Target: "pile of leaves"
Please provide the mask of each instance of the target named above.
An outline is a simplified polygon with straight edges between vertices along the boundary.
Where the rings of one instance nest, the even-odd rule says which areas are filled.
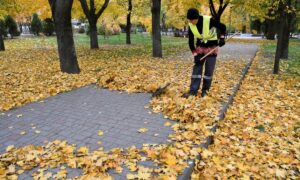
[[[108,170],[114,170],[118,173],[123,172],[123,166],[133,172],[127,175],[127,179],[149,179],[151,176],[154,179],[176,179],[177,175],[187,167],[187,161],[188,157],[195,157],[201,149],[194,148],[187,146],[183,148],[180,143],[175,143],[171,145],[163,145],[153,146],[145,144],[141,150],[133,146],[126,149],[116,148],[112,149],[108,152],[106,152],[101,148],[90,153],[87,147],[76,148],[75,145],[70,145],[65,141],[56,140],[44,146],[34,146],[30,145],[20,148],[15,148],[11,146],[7,148],[7,152],[0,156],[0,178],[17,179],[19,175],[25,172],[25,171],[35,169],[35,171],[32,175],[33,179],[47,178],[66,179],[68,174],[68,168],[71,169],[77,168],[82,169],[83,175],[79,177],[72,177],[75,179],[89,179],[93,178],[108,179],[113,179],[113,177],[109,175]],[[138,164],[138,162],[143,162],[146,161],[153,161],[153,167],[151,168]],[[50,169],[59,169],[59,171],[55,173],[51,172]]]
[[[234,102],[227,113],[225,120],[220,123],[214,139],[214,144],[210,146],[208,150],[204,150],[201,155],[202,159],[197,164],[194,171],[193,178],[196,179],[214,178],[221,179],[226,178],[265,179],[298,179],[300,175],[300,93],[300,76],[278,75],[272,75],[272,61],[259,55],[255,60],[247,76],[243,82],[240,90],[234,100]]]

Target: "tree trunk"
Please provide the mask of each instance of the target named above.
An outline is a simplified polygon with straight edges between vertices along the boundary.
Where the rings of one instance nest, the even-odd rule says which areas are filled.
[[[285,25],[286,27],[286,12],[284,10],[284,5],[280,0],[278,11],[280,14],[278,34],[277,46],[276,51],[275,58],[274,69],[273,73],[275,74],[279,74],[280,68],[280,57],[283,43],[284,35],[283,36]]]
[[[4,41],[1,31],[0,33],[0,51],[5,51],[5,48]]]
[[[98,21],[91,21],[90,24],[90,43],[91,49],[97,49],[99,48],[98,41],[98,35],[97,26],[96,22]]]
[[[285,27],[283,29],[282,38],[282,42],[281,46],[282,46],[280,53],[280,58],[283,59],[288,59],[288,55],[289,41],[290,31],[288,27],[287,26],[286,27],[287,23],[285,23]]]
[[[160,18],[161,4],[161,0],[152,0],[152,37],[153,53],[153,57],[162,57],[162,52],[161,35]]]
[[[291,29],[292,23],[296,15],[297,14],[291,13],[287,13],[289,14],[286,14],[285,22],[284,26],[283,35],[282,47],[280,55],[280,58],[284,59],[288,59],[289,47],[289,42]],[[287,3],[288,3],[287,6],[291,6],[291,0],[288,0]]]
[[[71,19],[71,12],[73,1],[74,0],[50,0],[50,2],[54,2],[51,7],[52,7],[52,11],[54,14],[55,29],[56,31],[58,47],[58,52],[59,54],[61,71],[67,73],[77,74],[81,72],[80,71],[78,63],[74,44],[72,28]]]
[[[127,18],[126,33],[126,44],[131,44],[131,20],[132,4],[132,0],[128,0],[128,11]]]

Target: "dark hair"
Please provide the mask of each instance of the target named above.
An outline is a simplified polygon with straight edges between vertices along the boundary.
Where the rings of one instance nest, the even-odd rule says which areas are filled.
[[[194,8],[190,8],[187,13],[187,19],[191,20],[198,19],[200,15],[199,16],[199,11],[198,10]]]

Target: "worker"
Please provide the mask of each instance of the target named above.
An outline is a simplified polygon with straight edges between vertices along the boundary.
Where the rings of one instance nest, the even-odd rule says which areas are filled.
[[[187,13],[187,18],[189,21],[189,28],[188,32],[189,38],[189,46],[191,50],[194,57],[194,65],[191,80],[190,91],[182,96],[186,98],[191,95],[193,96],[197,96],[200,85],[203,77],[203,84],[201,94],[202,97],[206,97],[211,85],[217,57],[218,53],[218,46],[221,47],[225,45],[225,41],[226,27],[225,25],[217,21],[213,18],[209,16],[204,16],[200,15],[198,10],[194,8],[190,8]],[[204,59],[200,61],[201,58],[214,49],[213,53],[209,55]],[[194,38],[197,38],[196,44],[196,48],[195,45]],[[204,76],[203,74],[203,68],[205,66]]]

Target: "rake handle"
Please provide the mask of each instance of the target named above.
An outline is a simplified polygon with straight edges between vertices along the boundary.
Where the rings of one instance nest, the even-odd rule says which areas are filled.
[[[219,46],[217,46],[208,53],[199,60],[201,61],[214,52]],[[225,42],[226,42],[230,39],[234,37],[234,36],[238,34],[236,33],[234,34],[228,38],[227,38]]]

